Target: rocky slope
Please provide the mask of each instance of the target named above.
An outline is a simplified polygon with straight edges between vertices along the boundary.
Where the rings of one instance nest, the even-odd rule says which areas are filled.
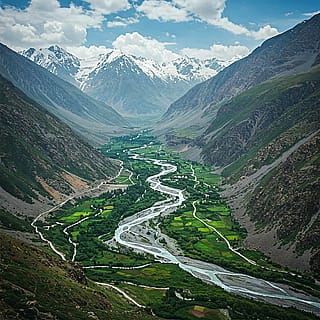
[[[319,255],[319,221],[320,169],[319,165],[320,95],[320,67],[315,67],[310,72],[275,79],[261,84],[239,95],[220,108],[216,117],[202,138],[204,160],[216,166],[225,166],[223,172],[227,183],[232,184],[227,189],[226,194],[230,199],[235,215],[250,229],[247,245],[260,249],[271,255],[275,261],[300,270],[312,270],[318,277]],[[253,224],[252,226],[245,217],[249,218]]]
[[[223,70],[217,75],[210,79],[194,87],[178,100],[171,105],[156,128],[158,132],[166,133],[170,132],[177,135],[190,135],[190,132],[185,133],[185,129],[193,125],[192,132],[199,135],[203,132],[214,118],[221,105],[240,93],[261,83],[272,78],[307,71],[314,65],[319,64],[320,32],[320,14],[313,16],[310,20],[301,23],[292,29],[279,35],[267,40],[247,57],[236,62]],[[186,121],[181,121],[186,115],[188,115]]]
[[[11,50],[0,43],[0,75],[12,82],[18,88],[35,101],[39,103],[66,123],[86,139],[93,143],[104,143],[113,134],[126,132],[123,127],[127,125],[126,121],[112,108],[91,98],[72,85],[67,82],[62,80],[50,72]]]
[[[76,75],[79,71],[80,65],[80,61],[77,57],[66,51],[62,48],[56,45],[48,48],[39,48],[41,49],[30,48],[21,52],[22,55],[30,59],[30,60],[47,69],[51,72],[64,80],[69,82],[74,85],[78,84],[75,78]]]
[[[319,278],[320,254],[320,205],[319,201],[320,189],[320,134],[318,133],[311,138],[293,152],[289,157],[262,179],[250,197],[247,204],[247,213],[256,224],[258,229],[271,228],[275,229],[275,237],[272,241],[278,245],[284,246],[288,244],[295,255],[298,256],[308,251],[308,258],[311,271]]]
[[[117,166],[88,144],[79,139],[72,130],[38,104],[29,98],[11,83],[0,76],[0,106],[1,144],[0,151],[1,159],[0,163],[1,199],[1,207],[10,204],[16,204],[19,198],[25,202],[32,203],[37,200],[48,201],[48,197],[59,199],[61,194],[71,194],[74,190],[84,188],[86,184],[98,179],[105,179],[114,175],[118,170]],[[13,196],[9,199],[4,196],[8,193]]]

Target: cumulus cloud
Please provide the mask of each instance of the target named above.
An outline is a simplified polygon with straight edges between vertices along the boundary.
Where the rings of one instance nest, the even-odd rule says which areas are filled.
[[[103,14],[108,14],[117,12],[129,9],[131,7],[128,1],[126,0],[86,0],[90,5],[90,7],[94,10]]]
[[[266,26],[262,27],[257,31],[249,31],[249,35],[253,38],[257,40],[261,40],[269,38],[278,34],[279,34],[278,30],[277,29],[272,27],[269,25],[264,25]]]
[[[160,63],[170,61],[179,57],[180,56],[169,49],[165,48],[173,43],[168,43],[160,42],[152,38],[148,38],[143,36],[137,32],[123,34],[117,37],[112,44],[114,48],[119,49],[125,53],[143,57],[154,60]]]
[[[87,30],[93,28],[100,29],[105,18],[104,15],[130,8],[130,3],[126,0],[93,0],[89,1],[91,9],[87,10],[80,6],[76,6],[72,1],[69,7],[61,7],[59,0],[31,0],[28,7],[24,9],[19,9],[12,6],[6,6],[0,9],[0,40],[17,50],[32,46],[37,47],[45,47],[54,44],[58,44],[62,46],[79,46],[86,42]]]
[[[162,21],[170,21],[179,22],[188,21],[194,19],[210,24],[228,31],[234,34],[247,36],[258,40],[265,39],[278,34],[278,30],[268,25],[262,27],[258,30],[249,30],[244,26],[237,24],[222,16],[226,5],[226,0],[172,0],[172,2],[168,2],[163,0],[158,1],[152,0],[146,0],[140,5],[136,9],[144,14],[150,19]]]
[[[175,4],[162,0],[148,0],[143,2],[140,6],[136,7],[136,10],[145,14],[149,19],[163,21],[169,21],[182,22],[191,20],[191,16],[190,18],[188,12],[185,8],[175,6]]]
[[[246,46],[237,45],[231,46],[225,46],[221,44],[213,44],[209,49],[187,48],[181,49],[181,54],[200,59],[208,59],[215,58],[221,61],[234,61],[244,57],[248,55],[250,51]]]
[[[93,45],[88,47],[84,46],[78,46],[74,47],[72,46],[66,47],[66,50],[71,53],[75,55],[77,57],[84,60],[89,59],[93,57],[97,57],[102,54],[105,54],[111,51],[111,49],[106,47],[102,45],[100,46],[95,46]]]
[[[62,8],[57,0],[49,0],[45,1],[39,0],[32,0],[27,8],[23,10],[10,7],[0,8],[0,37],[2,41],[16,49],[24,48],[32,45],[36,47],[47,46],[52,44],[71,45],[80,45],[85,41],[88,28],[100,28],[103,18],[101,14],[91,11],[85,11],[82,7],[78,7],[71,3],[69,7]]]

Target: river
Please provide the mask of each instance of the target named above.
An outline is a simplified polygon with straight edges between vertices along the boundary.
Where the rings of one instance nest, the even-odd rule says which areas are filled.
[[[176,171],[177,166],[166,161],[141,157],[137,154],[132,154],[131,157],[137,160],[150,162],[161,167],[161,172],[155,175],[149,176],[146,180],[152,189],[161,193],[167,196],[167,200],[162,201],[121,221],[115,232],[114,238],[107,244],[116,243],[125,247],[154,256],[156,260],[166,263],[176,264],[181,268],[195,277],[212,284],[219,286],[228,292],[279,305],[288,307],[293,306],[299,309],[308,311],[320,315],[320,300],[297,290],[293,290],[287,285],[275,283],[260,279],[244,274],[232,272],[213,264],[185,257],[176,247],[173,240],[162,234],[160,228],[150,221],[156,221],[159,216],[173,212],[184,203],[185,199],[183,191],[178,189],[166,186],[162,184],[160,178]],[[166,239],[165,243],[156,240],[161,237]],[[132,152],[137,149],[131,149]]]

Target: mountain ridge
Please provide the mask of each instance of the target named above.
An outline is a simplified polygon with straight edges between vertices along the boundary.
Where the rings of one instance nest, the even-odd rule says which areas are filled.
[[[38,202],[49,203],[53,200],[58,200],[79,190],[87,188],[90,183],[96,180],[102,180],[115,175],[118,169],[116,165],[87,143],[83,141],[68,127],[57,118],[14,86],[11,82],[0,76],[0,87],[1,97],[0,101],[1,127],[1,140],[0,185],[2,189],[0,194],[1,204],[6,209],[18,208],[20,200],[31,205],[31,209]],[[7,192],[12,197],[6,197]]]
[[[89,67],[87,62],[78,58],[71,69],[77,71],[73,73],[68,72],[69,63],[64,68],[59,59],[63,50],[64,61],[75,61],[74,56],[60,47],[55,51],[51,47],[38,49],[31,48],[19,53],[35,62],[64,79],[76,85],[83,91],[91,96],[112,106],[124,116],[137,116],[154,114],[159,115],[166,110],[170,103],[186,92],[189,88],[215,74],[223,68],[222,63],[215,59],[209,59],[201,60],[194,58],[182,57],[166,63],[158,63],[152,60],[127,54],[117,49],[111,49],[105,54],[101,54]],[[63,72],[58,70],[65,68]]]
[[[49,111],[57,116],[79,134],[89,141],[94,144],[102,144],[107,141],[109,137],[115,134],[127,132],[128,123],[115,110],[103,103],[95,100],[82,92],[74,86],[54,75],[49,71],[1,44],[0,47],[0,74],[10,81],[27,95],[45,107]]]
[[[222,104],[226,102],[238,94],[262,82],[277,76],[282,76],[306,71],[318,61],[320,42],[319,36],[320,32],[320,13],[310,19],[299,24],[295,27],[283,33],[265,41],[263,44],[246,57],[235,62],[210,79],[194,87],[183,96],[172,104],[162,118],[156,128],[156,130],[162,132],[169,131],[173,132],[186,128],[178,118],[188,111],[193,119],[193,123],[202,127],[210,124],[201,120],[201,115],[204,119],[208,113],[215,114]],[[199,131],[200,135],[204,131]]]

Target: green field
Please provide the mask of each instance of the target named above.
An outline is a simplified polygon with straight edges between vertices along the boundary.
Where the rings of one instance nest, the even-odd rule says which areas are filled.
[[[160,171],[159,166],[130,158],[127,149],[144,145],[148,147],[134,151],[142,156],[166,160],[177,165],[178,171],[162,178],[163,184],[184,190],[186,200],[183,207],[153,223],[161,222],[160,226],[163,232],[176,240],[186,256],[218,264],[224,267],[277,281],[284,278],[283,274],[270,273],[258,267],[253,267],[229,249],[227,245],[212,228],[215,228],[227,238],[233,247],[240,247],[246,235],[245,231],[235,220],[230,209],[219,193],[221,180],[219,176],[211,172],[211,168],[183,160],[177,155],[165,149],[151,137],[144,136],[135,140],[132,136],[112,139],[111,143],[101,149],[106,156],[124,161],[124,169],[120,176],[112,182],[128,185],[125,191],[118,190],[104,194],[96,198],[82,198],[67,204],[48,217],[46,223],[38,221],[38,226],[45,236],[70,259],[73,253],[73,246],[69,243],[68,238],[61,230],[85,217],[85,221],[69,229],[72,240],[78,243],[76,261],[84,266],[108,266],[105,268],[85,269],[89,279],[101,282],[111,283],[121,288],[140,303],[150,308],[159,316],[171,319],[230,319],[280,319],[313,319],[303,313],[267,305],[229,294],[218,287],[209,285],[195,278],[175,265],[155,262],[153,257],[144,256],[122,247],[117,251],[109,249],[104,242],[112,238],[115,230],[121,220],[151,206],[156,202],[165,199],[159,192],[153,191],[145,181],[147,177]],[[276,267],[259,251],[240,251],[261,265]],[[123,267],[128,268],[152,262],[150,266],[139,269],[119,269]],[[196,201],[196,215],[203,223],[193,216],[192,201]],[[43,226],[53,224],[57,221],[64,223],[47,229]],[[129,186],[129,171],[132,171],[134,184]],[[194,168],[198,181],[191,175]],[[179,296],[189,300],[182,300]]]

